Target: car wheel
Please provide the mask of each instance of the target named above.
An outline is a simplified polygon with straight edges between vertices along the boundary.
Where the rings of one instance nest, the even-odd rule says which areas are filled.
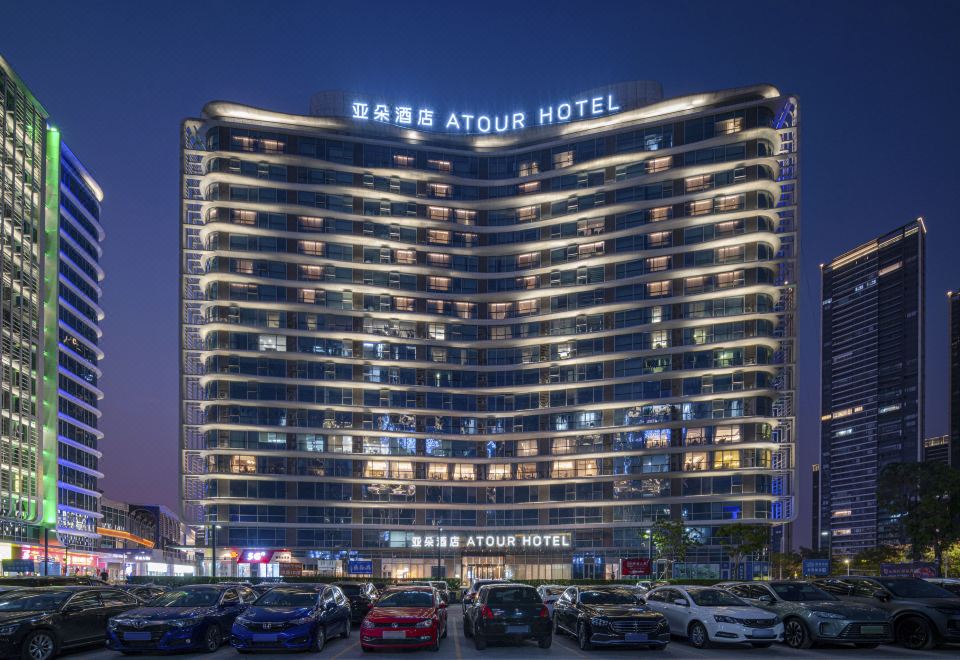
[[[580,650],[589,650],[593,647],[590,641],[590,634],[586,625],[583,621],[578,624],[577,635],[578,643]]]
[[[23,642],[22,647],[22,658],[25,660],[48,660],[56,655],[57,647],[55,638],[52,632],[41,630],[29,634]]]
[[[936,643],[932,629],[927,621],[916,616],[906,618],[897,625],[896,634],[897,641],[906,648],[913,650],[923,650],[932,649]]]
[[[537,639],[539,648],[544,649],[549,649],[552,644],[552,635],[548,635]]]
[[[321,652],[325,646],[326,638],[324,626],[318,626],[315,631],[311,650],[314,652]]]
[[[709,645],[709,639],[707,631],[705,627],[702,623],[696,621],[691,623],[688,630],[688,637],[690,644],[696,648],[707,648]]]
[[[476,650],[485,650],[487,647],[487,642],[483,635],[477,631],[474,631],[473,637]]]
[[[789,618],[784,624],[784,640],[786,644],[792,648],[799,649],[807,649],[811,647],[813,643],[804,623],[798,619],[794,618]]]
[[[342,638],[346,639],[350,638],[351,632],[351,621],[347,619],[343,633],[341,635]]]
[[[207,653],[212,653],[217,651],[220,647],[223,641],[221,632],[219,626],[215,624],[211,624],[205,631],[203,639],[202,650]]]

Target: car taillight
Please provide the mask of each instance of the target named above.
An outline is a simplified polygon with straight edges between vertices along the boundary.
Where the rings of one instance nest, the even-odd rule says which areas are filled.
[[[546,606],[542,606],[538,616],[541,618],[549,618],[549,614],[548,610]]]
[[[489,606],[484,606],[481,611],[481,614],[484,619],[493,619],[494,617],[492,610]]]

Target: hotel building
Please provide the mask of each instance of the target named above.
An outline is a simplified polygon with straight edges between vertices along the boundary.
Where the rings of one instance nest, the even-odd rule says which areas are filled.
[[[831,556],[851,557],[864,549],[900,543],[899,531],[890,514],[877,506],[877,477],[888,464],[921,461],[923,432],[925,227],[921,218],[841,255],[822,268],[821,443],[820,475],[821,491],[820,529],[826,532]]]
[[[798,101],[768,84],[664,99],[657,83],[637,82],[596,90],[548,106],[496,115],[400,105],[338,92],[315,95],[308,115],[289,114],[215,101],[182,125],[182,478],[184,517],[217,548],[218,575],[279,574],[271,556],[322,572],[339,571],[397,577],[595,578],[616,575],[620,558],[658,556],[649,539],[655,520],[682,519],[700,541],[677,574],[727,575],[718,527],[733,521],[769,525],[775,540],[793,517],[798,219]]]
[[[103,394],[98,389],[102,311],[99,306],[103,273],[98,263],[104,234],[99,221],[102,192],[90,174],[62,141],[59,131],[48,124],[48,114],[4,59],[0,58],[0,104],[4,113],[0,134],[3,152],[0,185],[3,212],[0,245],[2,256],[2,400],[0,444],[0,557],[41,562],[47,555],[53,572],[96,567],[98,558],[81,552],[98,547],[99,457],[98,403]]]

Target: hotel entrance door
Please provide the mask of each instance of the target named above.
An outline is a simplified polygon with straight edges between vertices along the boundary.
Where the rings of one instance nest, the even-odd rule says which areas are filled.
[[[464,556],[462,560],[462,575],[466,576],[468,581],[487,579],[504,579],[505,575],[505,567],[504,556]]]

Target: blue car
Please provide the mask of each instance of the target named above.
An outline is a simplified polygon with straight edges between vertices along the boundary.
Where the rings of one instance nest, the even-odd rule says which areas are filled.
[[[321,651],[328,640],[338,635],[345,638],[349,638],[351,631],[351,614],[350,603],[339,588],[332,585],[305,584],[276,587],[261,595],[249,609],[235,619],[230,642],[241,653],[263,650],[304,650]]]
[[[248,588],[234,585],[193,585],[161,594],[145,606],[125,612],[108,620],[106,646],[124,653],[199,650],[206,652],[215,652],[226,638],[236,617],[256,599],[256,594]]]

